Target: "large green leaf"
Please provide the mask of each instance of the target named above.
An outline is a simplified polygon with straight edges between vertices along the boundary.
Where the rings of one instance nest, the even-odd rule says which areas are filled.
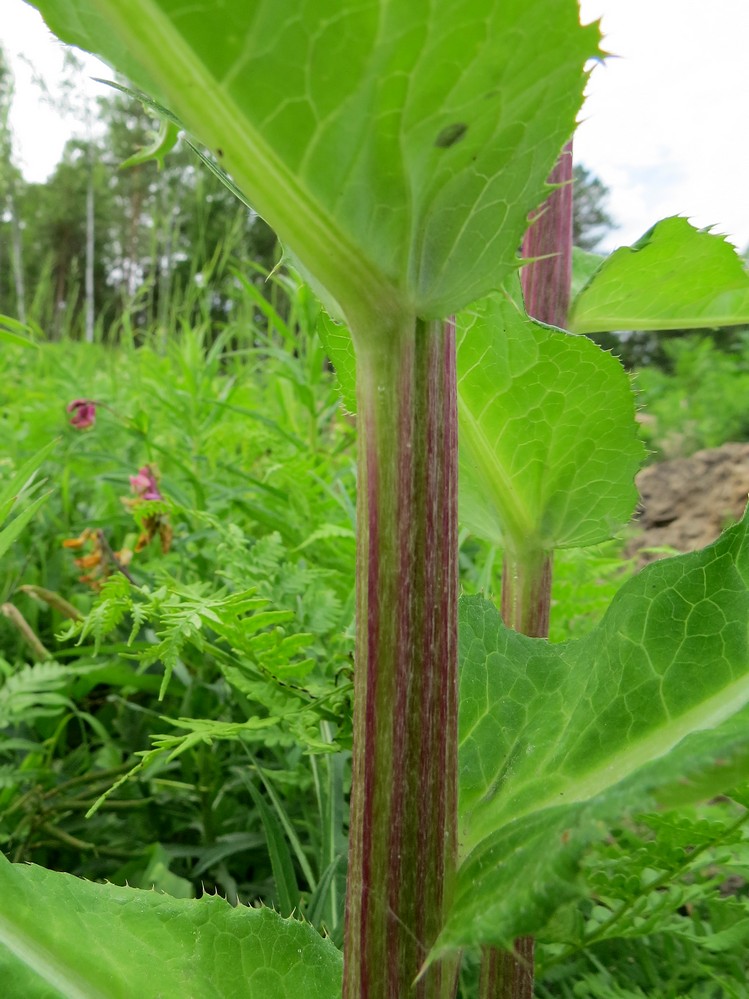
[[[34,0],[52,30],[64,40],[101,55],[139,87],[171,109],[211,149],[260,212],[303,264],[353,318],[378,316],[380,328],[402,312],[440,318],[496,287],[514,263],[529,211],[544,198],[546,178],[560,149],[573,131],[585,80],[584,63],[598,53],[598,25],[580,28],[577,0],[413,0],[408,2],[336,0],[225,0],[221,3],[154,0]]]
[[[233,908],[221,898],[179,899],[153,892],[93,883],[30,865],[13,865],[0,855],[0,980],[4,999],[155,999],[178,997],[203,999],[339,999],[341,988],[342,955],[309,925],[281,917],[269,909]]]
[[[644,457],[634,417],[634,402],[629,380],[619,361],[586,338],[574,337],[531,320],[508,298],[494,295],[458,317],[458,397],[460,436],[460,520],[474,533],[501,546],[508,546],[519,552],[529,547],[548,551],[558,547],[588,545],[607,539],[630,518],[637,499],[634,477]]]
[[[707,230],[697,230],[683,217],[670,217],[659,222],[631,247],[622,247],[608,257],[577,296],[570,311],[569,326],[576,334],[623,330],[661,330],[715,327],[749,324],[749,275],[734,247],[722,237]]]
[[[653,564],[620,590],[601,624],[587,638],[556,647],[505,629],[495,608],[479,597],[465,598],[461,607],[460,800],[462,860],[454,905],[432,957],[454,948],[483,943],[507,946],[517,934],[537,931],[560,904],[581,889],[575,875],[583,846],[625,811],[706,798],[746,777],[749,754],[749,513],[706,550]]]

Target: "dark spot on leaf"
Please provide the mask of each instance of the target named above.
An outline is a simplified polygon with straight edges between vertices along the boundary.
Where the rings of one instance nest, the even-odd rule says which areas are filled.
[[[217,156],[221,159],[224,155],[223,149],[219,148],[217,148],[216,153],[217,151]]]
[[[468,128],[467,124],[461,122],[457,122],[449,125],[442,129],[435,141],[435,146],[439,148],[448,148],[452,146],[463,138]]]

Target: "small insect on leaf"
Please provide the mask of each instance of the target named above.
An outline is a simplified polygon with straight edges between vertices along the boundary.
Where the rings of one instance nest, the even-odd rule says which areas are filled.
[[[442,129],[435,141],[435,146],[439,148],[448,148],[454,145],[462,139],[466,133],[468,128],[467,124],[461,122],[457,122],[449,125]]]

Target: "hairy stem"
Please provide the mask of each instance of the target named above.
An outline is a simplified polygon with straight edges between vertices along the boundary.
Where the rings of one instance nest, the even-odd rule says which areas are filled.
[[[533,996],[534,972],[534,938],[529,936],[516,939],[513,952],[504,951],[493,948],[483,948],[482,953],[479,992],[479,999],[526,999]]]
[[[359,472],[358,491],[357,616],[352,797],[344,954],[344,999],[451,999],[456,989],[457,961],[438,963],[415,982],[425,958],[438,933],[452,892],[456,860],[457,692],[457,420],[454,326],[419,321],[387,338],[371,336],[358,343]]]
[[[572,267],[573,191],[573,162],[572,141],[564,147],[548,180],[548,184],[559,185],[533,216],[523,242],[523,257],[534,261],[520,271],[526,310],[530,316],[542,322],[562,328],[566,326],[570,302]]]
[[[572,217],[573,199],[572,142],[564,147],[549,179],[549,183],[558,186],[532,218],[523,243],[523,256],[533,261],[522,270],[521,275],[525,305],[528,314],[539,321],[563,328],[566,324],[570,299],[572,256]],[[506,551],[504,555],[501,614],[506,625],[531,637],[548,637],[552,573],[552,555],[548,552],[531,549],[518,553]],[[534,941],[531,936],[516,939],[512,952],[483,948],[478,999],[532,999],[534,988]]]
[[[552,557],[550,553],[533,550],[521,553],[520,557],[511,551],[504,552],[502,587],[501,612],[504,623],[515,630],[531,637],[548,638],[552,572]]]

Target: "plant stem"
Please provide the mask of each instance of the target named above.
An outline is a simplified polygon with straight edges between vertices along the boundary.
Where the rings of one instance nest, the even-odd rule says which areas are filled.
[[[538,321],[565,328],[570,301],[572,254],[572,218],[573,198],[572,141],[563,150],[547,182],[558,186],[532,218],[523,242],[523,256],[534,261],[522,269],[521,276],[526,312]],[[519,553],[504,551],[501,612],[505,625],[531,637],[548,638],[552,574],[552,553],[537,549],[529,549]],[[478,999],[532,999],[534,988],[534,941],[532,937],[521,937],[515,941],[513,951],[483,948]]]
[[[529,936],[516,939],[513,952],[504,951],[494,948],[483,948],[482,955],[479,989],[479,999],[526,999],[533,996],[534,974],[534,938]]]
[[[501,611],[504,623],[515,630],[531,637],[548,638],[552,571],[552,555],[547,552],[535,550],[524,552],[519,556],[509,550],[504,553],[503,565]]]
[[[525,305],[528,314],[539,321],[562,328],[566,326],[570,302],[572,266],[573,190],[573,164],[572,141],[564,147],[548,180],[548,184],[559,185],[533,216],[523,242],[523,257],[527,259],[539,258],[522,269],[521,276]]]
[[[13,603],[3,603],[0,607],[0,613],[8,619],[28,645],[36,662],[42,662],[51,658],[51,653],[46,648],[31,627],[19,609]]]
[[[454,324],[418,321],[388,336],[370,336],[357,343],[359,446],[357,588],[357,648],[355,678],[353,769],[344,959],[344,999],[452,999],[456,990],[458,960],[437,963],[415,984],[419,970],[440,929],[452,893],[456,861],[457,701],[457,420]]]
[[[552,577],[552,554],[544,551],[525,551],[520,556],[508,550],[504,552],[501,610],[504,623],[515,630],[531,637],[548,638]],[[534,988],[534,939],[530,936],[516,938],[512,952],[491,948],[483,948],[479,984],[479,999],[532,999]]]

